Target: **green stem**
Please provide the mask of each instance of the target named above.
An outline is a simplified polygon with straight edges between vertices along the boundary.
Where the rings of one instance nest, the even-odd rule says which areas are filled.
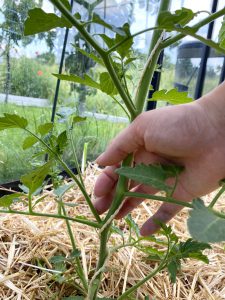
[[[70,169],[67,165],[54,150],[51,149],[48,144],[36,135],[29,130],[25,128],[25,129],[29,134],[33,136],[41,143],[46,147],[46,148],[54,157],[61,165],[69,176],[73,179],[78,186],[82,193],[89,207],[98,223],[101,223],[101,219],[98,214],[90,198],[81,182],[78,180],[76,176]]]
[[[87,225],[91,227],[98,228],[98,229],[101,228],[101,224],[91,221],[79,218],[65,217],[67,216],[54,214],[40,213],[32,211],[32,213],[28,212],[30,211],[21,211],[13,210],[9,209],[11,210],[0,210],[0,213],[7,214],[15,214],[33,216],[46,217],[60,219],[68,220],[83,224]]]
[[[150,27],[152,28],[148,28],[140,31],[134,34],[127,37],[120,42],[116,44],[109,49],[107,51],[108,54],[112,53],[115,50],[120,46],[129,40],[134,38],[135,37],[139,35],[147,32],[150,31],[157,29],[159,27]]]
[[[133,118],[137,116],[134,105],[130,100],[128,96],[125,92],[116,72],[112,64],[111,59],[106,51],[102,48],[100,46],[92,37],[86,30],[84,27],[59,0],[51,0],[51,1],[71,24],[75,26],[75,27],[81,34],[88,43],[96,50],[103,60],[106,67],[118,91],[126,106],[130,113]]]
[[[126,197],[135,197],[139,198],[155,200],[163,202],[170,203],[178,205],[185,207],[192,208],[194,208],[193,204],[186,202],[177,200],[173,198],[159,196],[146,194],[142,193],[129,192],[125,192],[124,195]],[[211,209],[212,212],[217,216],[221,218],[225,219],[225,214],[221,212],[219,212],[215,210]],[[209,207],[211,208],[210,205]],[[221,190],[220,191],[221,193]]]
[[[76,19],[73,15],[64,5],[60,0],[50,0],[53,5],[59,10],[70,23],[77,28],[77,29],[82,35],[87,42],[102,56],[104,53],[105,55],[105,50],[97,43],[95,39],[93,39],[91,35],[84,29],[83,24]]]
[[[127,116],[130,121],[130,115],[129,114],[122,104],[113,96],[111,96],[114,101],[118,104],[125,113]]]
[[[205,25],[206,25],[218,18],[224,15],[225,13],[225,8],[222,9],[210,15],[193,26],[189,28],[191,29],[195,29],[197,30],[199,29]],[[177,35],[168,39],[162,43],[162,47],[165,48],[175,43],[184,37],[185,37],[185,34],[181,33]]]
[[[127,191],[127,189],[128,179],[123,176],[120,176],[118,180],[116,188],[116,192],[110,208],[104,220],[103,224],[104,224],[108,221],[118,208],[122,202],[124,198],[124,196]],[[126,159],[122,162],[122,166],[130,166],[133,160],[133,154],[129,154]]]
[[[187,30],[184,28],[176,28],[175,30],[178,32],[183,33],[183,34],[191,36],[197,39],[206,45],[215,49],[219,52],[223,52],[221,53],[225,54],[225,49],[221,48],[218,44],[211,40],[205,38],[189,30]]]
[[[171,203],[186,207],[191,208],[193,208],[193,205],[190,203],[182,201],[177,200],[173,198],[167,197],[159,196],[148,194],[132,192],[126,192],[125,191],[124,196],[129,197],[133,197],[147,199],[155,200],[164,202]]]
[[[29,212],[31,215],[33,211],[32,202],[32,196],[29,191],[28,198],[28,206]]]
[[[149,58],[147,62],[143,73],[138,85],[135,98],[135,105],[139,115],[143,110],[144,106],[150,86],[151,81],[153,76],[160,52],[162,50],[160,41],[163,30],[161,30],[155,29],[153,33],[153,34],[149,51]],[[160,6],[159,10],[158,15],[163,11],[167,11],[169,8],[170,4],[170,0],[161,0]]]
[[[163,269],[164,269],[166,265],[166,261],[167,261],[170,249],[170,241],[168,237],[167,236],[168,241],[167,248],[168,246],[167,251],[163,259],[156,269],[144,278],[127,290],[124,294],[120,296],[117,300],[125,300],[129,299],[126,297],[135,291],[142,285],[147,282],[147,281],[153,277]]]
[[[88,284],[86,280],[82,265],[80,261],[80,258],[76,256],[75,258],[76,266],[77,266],[76,270],[79,277],[81,281],[86,292],[88,291]],[[66,219],[67,230],[69,235],[72,247],[74,252],[76,252],[78,249],[76,245],[76,243],[73,234],[72,229],[70,225],[70,221]],[[62,207],[64,216],[67,216],[66,210],[63,204]]]
[[[76,153],[76,149],[74,141],[72,129],[67,130],[69,131],[70,138],[71,142],[72,149],[75,165],[80,181],[84,188],[84,184],[80,168],[78,161],[77,155]]]
[[[107,69],[118,91],[126,106],[129,112],[132,119],[134,119],[137,115],[136,109],[133,103],[129,98],[124,89],[119,78],[118,77],[116,72],[112,64],[112,59],[108,56],[103,55],[102,58]]]
[[[101,233],[100,237],[100,241],[99,258],[96,270],[95,272],[98,272],[105,264],[106,260],[108,256],[108,249],[107,244],[109,236],[109,233],[111,225],[110,223]],[[91,292],[90,295],[90,299],[87,300],[95,300],[97,296],[98,290],[100,285],[102,273],[104,271],[102,270],[96,277],[92,284],[89,288]]]
[[[208,207],[213,208],[216,203],[220,197],[225,191],[225,184],[223,184],[223,185],[216,195],[215,196],[211,202]]]

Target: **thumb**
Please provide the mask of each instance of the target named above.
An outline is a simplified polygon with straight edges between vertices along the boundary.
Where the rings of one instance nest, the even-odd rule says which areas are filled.
[[[139,147],[143,146],[144,142],[143,141],[143,134],[140,133],[142,132],[137,130],[137,122],[135,122],[131,124],[119,134],[115,137],[107,148],[106,151],[99,156],[96,161],[99,165],[104,166],[112,165],[116,164],[120,162],[130,153],[132,153],[136,151]]]

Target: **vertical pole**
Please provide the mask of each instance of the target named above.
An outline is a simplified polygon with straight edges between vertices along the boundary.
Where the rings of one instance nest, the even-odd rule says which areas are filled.
[[[61,55],[59,70],[59,74],[63,73],[62,72],[65,56],[66,48],[68,39],[69,29],[70,28],[66,28],[64,39],[62,52]],[[53,105],[52,109],[51,122],[54,123],[58,98],[60,86],[60,79],[57,79],[56,87],[55,92],[54,98]],[[73,7],[73,0],[70,1],[71,11]]]
[[[222,83],[224,81],[225,77],[225,57],[224,57],[222,69],[221,71],[219,83]]]

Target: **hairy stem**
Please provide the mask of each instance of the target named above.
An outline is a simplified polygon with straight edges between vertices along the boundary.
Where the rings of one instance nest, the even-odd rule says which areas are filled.
[[[77,266],[76,270],[79,277],[81,281],[86,292],[88,291],[88,284],[86,279],[85,276],[82,265],[78,256],[75,257],[76,266]],[[75,251],[79,250],[76,245],[76,243],[73,234],[72,229],[70,225],[70,222],[67,218],[66,220],[67,230],[69,235],[72,247],[74,252],[77,252]],[[63,204],[62,208],[64,216],[67,216],[66,210]]]
[[[139,115],[143,110],[144,106],[150,86],[151,81],[154,73],[156,64],[157,64],[158,58],[162,49],[160,45],[161,43],[162,36],[163,30],[155,29],[152,38],[149,51],[149,58],[147,62],[143,73],[138,85],[135,98],[135,105]],[[169,8],[170,4],[170,0],[161,0],[160,6],[159,10],[158,15],[163,11],[167,11]]]
[[[124,196],[129,197],[135,197],[139,198],[155,200],[164,202],[171,203],[186,207],[191,208],[193,208],[193,205],[190,203],[182,201],[177,200],[173,198],[169,197],[158,196],[154,195],[141,193],[131,192],[126,192],[124,195]]]
[[[62,215],[52,214],[42,213],[34,212],[33,210],[31,214],[29,211],[25,212],[26,211],[19,211],[10,209],[8,210],[0,210],[0,213],[7,214],[13,214],[24,215],[33,216],[46,217],[60,219],[68,220],[83,224],[87,225],[94,228],[101,228],[101,224],[91,221],[79,218],[74,218]]]
[[[100,237],[100,241],[99,258],[96,270],[95,269],[95,273],[90,283],[88,295],[88,299],[86,300],[95,300],[97,296],[98,291],[101,281],[101,277],[104,270],[103,270],[106,263],[107,258],[109,254],[108,251],[107,243],[108,241],[111,224],[110,224],[101,232]]]
[[[213,48],[219,52],[223,53],[224,55],[225,53],[225,49],[221,48],[218,44],[213,41],[209,39],[207,39],[189,30],[185,28],[176,28],[176,31],[184,34],[187,35],[194,37],[196,39],[197,39],[206,45],[212,48]]]
[[[135,291],[142,285],[147,282],[147,281],[153,277],[163,269],[167,266],[166,265],[167,260],[170,250],[170,240],[167,236],[168,241],[167,246],[167,251],[164,257],[158,266],[158,267],[153,270],[153,272],[152,272],[144,278],[130,288],[122,295],[116,300],[125,300],[129,299],[126,297],[128,296]]]
[[[225,191],[225,184],[223,184],[223,185],[216,195],[215,196],[211,202],[208,207],[213,208],[216,203],[220,197]]]

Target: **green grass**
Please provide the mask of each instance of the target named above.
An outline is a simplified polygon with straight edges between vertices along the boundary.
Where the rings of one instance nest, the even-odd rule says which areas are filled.
[[[17,129],[10,129],[12,130],[0,131],[0,183],[9,182],[14,180],[18,180],[21,176],[33,168],[35,164],[39,164],[43,157],[31,158],[35,152],[35,148],[24,151],[22,148],[23,141],[27,135],[22,131]],[[76,125],[73,131],[77,150],[77,154],[80,160],[81,159],[84,143],[88,141],[88,160],[94,160],[98,154],[100,154],[105,148],[110,140],[120,131],[125,127],[125,124],[115,123],[104,121],[96,120],[92,118],[88,118],[85,122]],[[0,112],[1,116],[4,112],[11,113],[16,113],[23,116],[29,120],[29,127],[34,131],[39,125],[50,121],[51,112],[50,108],[23,107],[9,104],[7,105],[0,105]],[[71,147],[66,150],[65,160],[71,165],[69,166],[74,167]],[[60,133],[66,126],[57,122],[56,127],[56,131]]]

